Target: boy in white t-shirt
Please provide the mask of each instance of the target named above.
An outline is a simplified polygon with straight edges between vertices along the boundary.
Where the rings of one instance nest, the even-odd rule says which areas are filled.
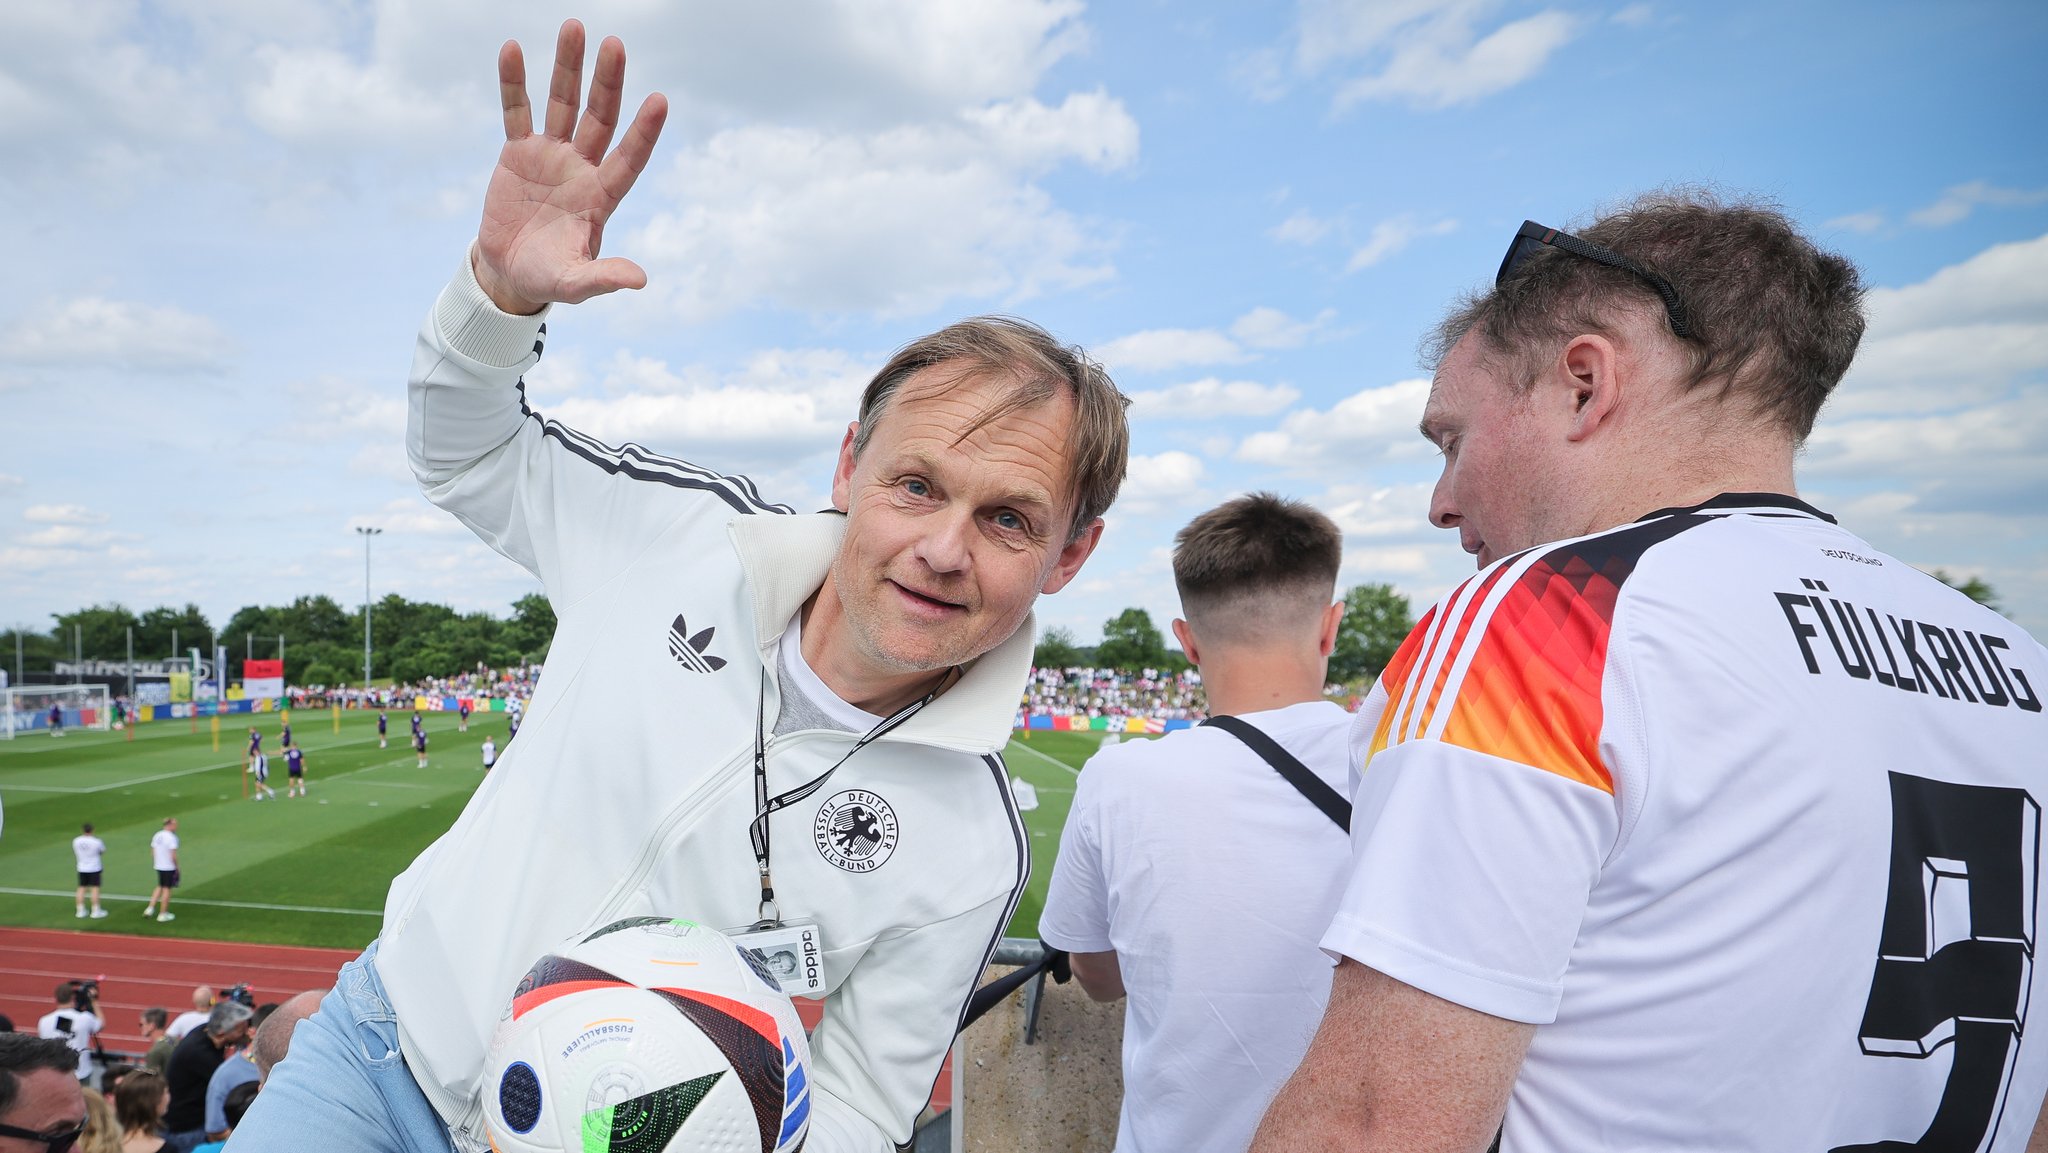
[[[158,832],[153,835],[150,843],[154,867],[157,873],[157,883],[144,910],[146,917],[154,915],[159,922],[168,922],[176,918],[169,910],[171,891],[179,885],[178,856],[180,842],[176,832],[177,818],[167,818]]]
[[[1343,606],[1332,602],[1341,556],[1341,533],[1327,517],[1306,505],[1259,493],[1231,501],[1196,518],[1178,534],[1173,562],[1185,618],[1172,624],[1189,660],[1200,668],[1215,719],[1252,726],[1245,739],[1217,724],[1104,747],[1081,772],[1039,927],[1047,944],[1069,950],[1073,974],[1096,1001],[1129,997],[1123,1047],[1124,1096],[1116,1148],[1121,1153],[1244,1150],[1267,1103],[1304,1054],[1330,991],[1332,963],[1317,947],[1343,889],[1350,842],[1338,819],[1347,772],[1349,714],[1321,694]],[[1297,762],[1288,770],[1312,774],[1305,792],[1246,742],[1263,734]]]
[[[94,834],[94,825],[85,822],[80,836],[74,838],[72,845],[74,851],[77,875],[76,916],[80,918],[88,917],[87,904],[89,897],[91,918],[101,918],[106,916],[100,900],[103,860],[106,847],[103,841]]]
[[[493,739],[487,736],[482,743],[481,747],[482,759],[482,766],[485,771],[489,771],[494,765],[497,754],[497,750]]]

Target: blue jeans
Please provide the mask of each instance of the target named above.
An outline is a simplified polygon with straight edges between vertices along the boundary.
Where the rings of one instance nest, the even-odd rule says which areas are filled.
[[[374,941],[361,956],[345,965],[316,1013],[300,1022],[291,1036],[287,1059],[277,1064],[227,1144],[236,1153],[455,1153],[446,1128],[419,1087],[399,1051],[396,1017],[372,962],[378,946]]]

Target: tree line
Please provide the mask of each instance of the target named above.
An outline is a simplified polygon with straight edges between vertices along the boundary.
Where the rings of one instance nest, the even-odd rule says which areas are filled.
[[[0,644],[11,650],[19,636],[25,671],[50,672],[56,661],[72,658],[75,626],[87,660],[118,660],[126,655],[127,630],[133,628],[136,659],[160,660],[217,641],[228,646],[232,662],[252,651],[258,659],[276,657],[278,636],[285,638],[286,676],[295,684],[343,684],[359,682],[362,671],[362,616],[360,608],[344,608],[325,595],[299,597],[288,605],[242,607],[218,632],[196,604],[150,608],[139,615],[116,603],[53,614],[54,626],[48,631],[0,630]],[[388,594],[372,606],[373,677],[406,682],[450,675],[481,663],[496,668],[544,659],[555,628],[555,614],[543,594],[530,593],[513,602],[506,618],[483,612],[459,613],[447,606]],[[1329,681],[1346,685],[1369,681],[1382,671],[1415,623],[1410,602],[1389,583],[1367,583],[1345,593],[1346,610],[1329,667]],[[1047,668],[1088,667],[1179,672],[1189,667],[1180,649],[1170,647],[1146,610],[1130,607],[1104,623],[1102,642],[1093,646],[1079,646],[1069,628],[1048,628],[1036,642],[1035,664]],[[1932,575],[1992,609],[2001,608],[1996,591],[1979,577],[1959,579],[1938,568]],[[11,653],[0,651],[0,663],[11,661]]]
[[[1414,625],[1410,602],[1389,583],[1368,583],[1353,587],[1344,594],[1346,609],[1329,665],[1328,679],[1333,683],[1352,684],[1371,680],[1384,668]],[[1103,623],[1103,640],[1095,646],[1077,645],[1070,629],[1056,627],[1046,630],[1037,643],[1034,659],[1039,668],[1083,667],[1110,668],[1132,672],[1148,668],[1176,674],[1190,666],[1181,650],[1167,647],[1164,635],[1145,609],[1132,607]]]
[[[74,632],[85,660],[122,661],[126,656],[130,628],[136,660],[163,660],[196,647],[209,659],[211,643],[228,647],[231,677],[243,658],[274,659],[282,636],[287,677],[293,684],[358,684],[363,672],[363,620],[361,607],[345,608],[326,595],[302,596],[285,605],[252,605],[241,608],[218,631],[197,604],[155,607],[138,614],[119,604],[103,604],[51,615],[55,624],[47,633],[16,629],[0,633],[0,662],[10,663],[17,637],[21,645],[23,672],[47,672],[74,655]],[[482,612],[460,613],[448,606],[387,593],[371,609],[372,677],[408,682],[449,675],[483,664],[496,668],[544,660],[557,620],[545,596],[532,592],[513,602],[505,618]]]

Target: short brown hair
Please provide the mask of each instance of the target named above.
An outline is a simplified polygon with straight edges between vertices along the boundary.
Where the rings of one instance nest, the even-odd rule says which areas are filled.
[[[1036,324],[1009,316],[983,316],[961,321],[900,348],[870,382],[862,397],[853,447],[856,457],[864,450],[874,428],[905,380],[934,365],[957,365],[960,371],[949,384],[972,378],[1008,378],[1015,386],[1008,396],[959,433],[962,439],[1009,413],[1034,408],[1067,391],[1076,400],[1076,414],[1069,437],[1069,485],[1075,508],[1067,539],[1073,539],[1112,505],[1127,470],[1129,437],[1126,411],[1131,401],[1119,391],[1102,366],[1079,347],[1064,345]]]
[[[1341,531],[1327,516],[1306,503],[1262,491],[1233,499],[1196,517],[1176,534],[1173,570],[1184,613],[1193,628],[1215,640],[1237,644],[1274,625],[1291,624],[1311,609],[1317,613],[1331,604],[1341,560]]]
[[[1672,282],[1687,311],[1692,336],[1679,340],[1690,360],[1686,389],[1711,385],[1725,394],[1746,393],[1753,410],[1805,440],[1830,393],[1848,369],[1864,331],[1863,284],[1854,264],[1809,242],[1778,207],[1759,200],[1726,200],[1707,190],[1683,189],[1645,194],[1573,233],[1587,242],[1614,251]],[[1611,333],[1618,311],[1634,307],[1664,323],[1663,304],[1645,281],[1631,273],[1549,246],[1530,254],[1500,285],[1462,301],[1425,339],[1424,364],[1433,370],[1466,333],[1477,330],[1494,352],[1508,355],[1530,379],[1551,348],[1583,332]]]
[[[115,1088],[113,1102],[117,1120],[124,1130],[152,1132],[161,1126],[162,1118],[162,1095],[167,1083],[164,1077],[152,1070],[142,1069],[132,1071],[123,1076]]]

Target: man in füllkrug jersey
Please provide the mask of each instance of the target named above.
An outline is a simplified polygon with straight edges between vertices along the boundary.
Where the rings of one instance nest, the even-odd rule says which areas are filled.
[[[666,106],[651,95],[607,155],[621,107],[623,47],[606,39],[579,119],[583,32],[573,21],[562,28],[543,133],[534,134],[518,46],[499,55],[507,140],[489,187],[480,235],[421,332],[410,391],[409,456],[427,495],[542,580],[560,621],[527,721],[453,827],[393,883],[379,940],[343,971],[234,1135],[237,1151],[482,1149],[485,1046],[522,972],[563,939],[627,916],[663,914],[734,929],[772,918],[805,940],[826,1005],[812,1044],[809,1150],[881,1151],[908,1139],[975,983],[1026,881],[1029,854],[1000,758],[1031,659],[1033,599],[1068,584],[1092,550],[1126,466],[1124,400],[1100,369],[1029,324],[985,320],[960,323],[903,349],[871,384],[837,457],[831,513],[801,517],[763,500],[750,482],[627,446],[611,448],[526,410],[519,378],[540,356],[545,308],[644,283],[642,270],[623,258],[593,259],[602,226],[649,158]]]
[[[2019,627],[1865,542],[1795,495],[1794,456],[1860,342],[1862,288],[1853,265],[1813,247],[1775,210],[1702,198],[1654,196],[1603,217],[1576,236],[1525,224],[1490,290],[1442,323],[1422,430],[1445,457],[1430,518],[1456,532],[1481,569],[1425,615],[1378,683],[1356,726],[1351,882],[1322,945],[1341,960],[1317,1040],[1263,1121],[1255,1150],[1484,1150],[1498,1131],[1505,1151],[2023,1150],[2048,1087],[2048,1040],[2040,1036],[2048,973],[2037,964],[2048,653]]]

